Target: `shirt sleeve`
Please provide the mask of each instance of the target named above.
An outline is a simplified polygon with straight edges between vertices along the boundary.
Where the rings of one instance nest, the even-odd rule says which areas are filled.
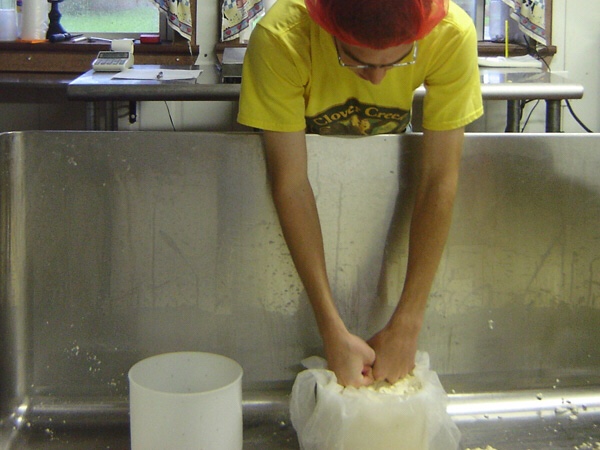
[[[445,40],[435,52],[437,57],[433,59],[432,65],[425,80],[426,95],[424,100],[423,119],[423,128],[441,131],[463,127],[480,117],[483,113],[483,106],[477,56],[477,39],[474,26],[471,22],[464,32],[456,33],[449,39]]]
[[[239,123],[256,128],[273,131],[291,132],[305,129],[305,115],[304,88],[305,82],[292,48],[281,42],[280,38],[259,25],[253,32],[248,46],[244,61],[238,118]]]

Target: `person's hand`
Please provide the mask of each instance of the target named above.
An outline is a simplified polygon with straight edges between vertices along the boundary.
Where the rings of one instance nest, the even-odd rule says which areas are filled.
[[[329,370],[332,370],[336,375],[338,383],[344,386],[351,386],[358,387],[372,384],[374,380],[372,372],[372,367],[375,360],[375,352],[364,340],[357,336],[350,333],[346,330],[331,333],[324,337],[324,346]]]
[[[417,349],[417,342],[418,334],[411,326],[401,326],[389,324],[370,339],[368,343],[374,350],[377,356],[373,368],[373,376],[376,381],[384,380],[392,384],[403,378],[413,370],[415,366],[415,357]]]

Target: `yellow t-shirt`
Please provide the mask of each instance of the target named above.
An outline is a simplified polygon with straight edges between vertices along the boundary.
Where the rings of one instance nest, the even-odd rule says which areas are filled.
[[[465,126],[483,114],[477,58],[477,38],[472,20],[461,8],[451,2],[447,16],[428,35],[418,42],[418,54],[415,64],[389,69],[381,84],[375,85],[359,77],[349,69],[338,64],[334,40],[328,33],[311,20],[306,11],[303,0],[278,0],[252,33],[244,61],[238,122],[256,128],[274,131],[299,131],[305,129],[308,133],[331,134],[358,134],[365,135],[403,132],[409,122],[414,90],[423,84],[426,89],[423,116],[423,127],[430,130],[448,130]]]

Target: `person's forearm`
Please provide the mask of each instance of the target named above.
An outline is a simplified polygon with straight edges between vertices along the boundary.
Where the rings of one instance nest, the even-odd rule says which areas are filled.
[[[340,384],[358,386],[371,384],[373,380],[371,367],[375,358],[375,352],[361,339],[351,334],[347,329],[336,308],[327,277],[322,237],[314,196],[308,182],[303,186],[297,186],[292,189],[273,187],[273,196],[284,235],[298,273],[306,289],[323,343],[329,370],[334,371]]]
[[[322,235],[315,202],[312,190],[308,182],[304,185],[287,188],[273,185],[273,197],[284,236],[297,271],[302,281],[315,314],[317,324],[322,335],[327,332],[329,328],[341,322],[336,308],[334,304],[327,276]]]
[[[452,217],[452,207],[456,191],[447,186],[442,192],[438,187],[424,188],[424,191],[416,200],[410,228],[409,241],[409,255],[405,281],[400,300],[392,320],[397,320],[402,317],[410,322],[416,327],[415,332],[419,331],[426,307],[427,301],[447,239]]]
[[[304,133],[287,133],[265,132],[265,143],[268,169],[274,203],[279,217],[281,227],[297,271],[307,292],[323,342],[329,369],[334,371],[340,384],[358,386],[369,384],[373,381],[371,368],[375,359],[375,353],[364,340],[350,333],[345,326],[336,308],[327,276],[322,234],[314,195],[308,179],[306,146]]]
[[[422,168],[417,185],[409,235],[409,255],[405,281],[398,307],[391,320],[403,318],[412,322],[415,327],[420,327],[433,281],[436,274],[447,239],[452,219],[452,212],[458,184],[458,173],[462,144],[462,132],[458,131],[449,137],[447,142],[439,142],[440,134],[428,135],[424,137],[424,152],[448,152],[455,155],[444,162],[444,168],[437,167],[435,162],[426,162]],[[443,148],[444,143],[448,146]]]
[[[409,250],[408,263],[403,290],[397,306],[386,326],[370,339],[369,343],[378,354],[373,369],[373,374],[376,380],[385,379],[392,383],[403,377],[413,369],[418,342],[418,338],[422,325],[428,297],[441,257],[449,231],[454,200],[456,193],[463,137],[463,130],[459,129],[445,132],[424,132],[423,146],[419,155],[421,159],[419,163],[415,199],[409,235]]]
[[[295,266],[308,295],[321,334],[327,333],[330,328],[343,325],[341,321],[333,300],[327,275],[322,236],[317,208],[313,192],[307,176],[307,165],[305,143],[303,134],[291,136],[291,141],[281,141],[290,138],[287,134],[265,132],[265,139],[269,176],[273,198],[285,239]]]

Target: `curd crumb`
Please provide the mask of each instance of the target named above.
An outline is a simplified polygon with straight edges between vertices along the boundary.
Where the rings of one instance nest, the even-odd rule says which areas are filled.
[[[364,386],[358,389],[367,390],[383,394],[404,395],[410,395],[420,391],[422,388],[420,381],[413,375],[409,374],[392,385],[386,381],[376,381],[372,384],[368,386]]]
[[[464,450],[498,450],[493,447],[489,445],[488,445],[484,448],[479,447],[473,448],[468,448]]]

